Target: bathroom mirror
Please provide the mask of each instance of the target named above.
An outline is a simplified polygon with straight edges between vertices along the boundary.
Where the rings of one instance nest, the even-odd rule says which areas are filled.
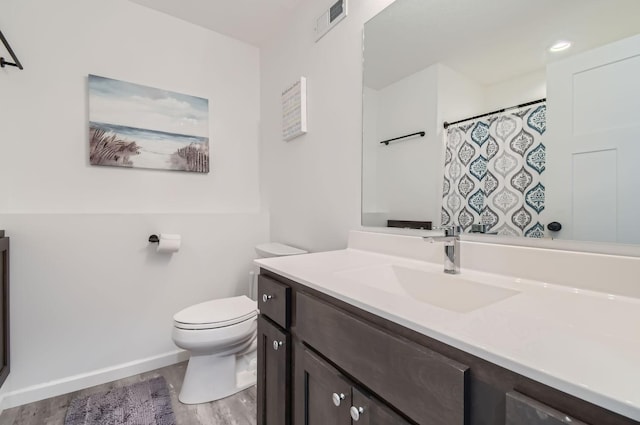
[[[397,0],[364,25],[362,223],[365,227],[422,227],[459,224],[468,232],[484,232],[498,235],[633,244],[640,244],[640,112],[640,1],[634,0],[454,0]],[[462,121],[445,129],[444,124]]]

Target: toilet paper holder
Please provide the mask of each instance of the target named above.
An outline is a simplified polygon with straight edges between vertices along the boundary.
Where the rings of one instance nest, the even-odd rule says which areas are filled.
[[[181,234],[168,234],[162,233],[160,234],[154,234],[150,235],[148,239],[149,243],[156,244],[156,252],[163,254],[171,254],[175,253],[179,251],[181,246]]]

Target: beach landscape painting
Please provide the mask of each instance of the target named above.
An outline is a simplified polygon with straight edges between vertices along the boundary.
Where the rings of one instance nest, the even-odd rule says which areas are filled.
[[[89,95],[89,156],[91,165],[96,165],[183,171],[202,173],[209,173],[208,100],[201,98],[94,75],[88,75]]]

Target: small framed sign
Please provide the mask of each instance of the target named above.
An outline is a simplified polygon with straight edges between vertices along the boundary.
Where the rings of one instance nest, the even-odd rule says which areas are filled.
[[[307,129],[306,87],[306,77],[301,77],[296,81],[287,87],[282,93],[282,136],[284,141],[289,141],[306,133]]]

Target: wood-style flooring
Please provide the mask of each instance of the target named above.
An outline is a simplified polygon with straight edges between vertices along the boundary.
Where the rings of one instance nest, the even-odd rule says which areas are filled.
[[[83,396],[97,392],[104,392],[114,387],[127,385],[157,376],[164,376],[169,386],[173,409],[176,417],[177,425],[256,425],[256,390],[255,386],[244,391],[219,401],[196,405],[185,405],[179,402],[178,397],[187,363],[185,362],[153,371],[71,393],[36,402],[6,410],[0,416],[0,425],[63,425],[67,409],[72,399],[78,396]]]

